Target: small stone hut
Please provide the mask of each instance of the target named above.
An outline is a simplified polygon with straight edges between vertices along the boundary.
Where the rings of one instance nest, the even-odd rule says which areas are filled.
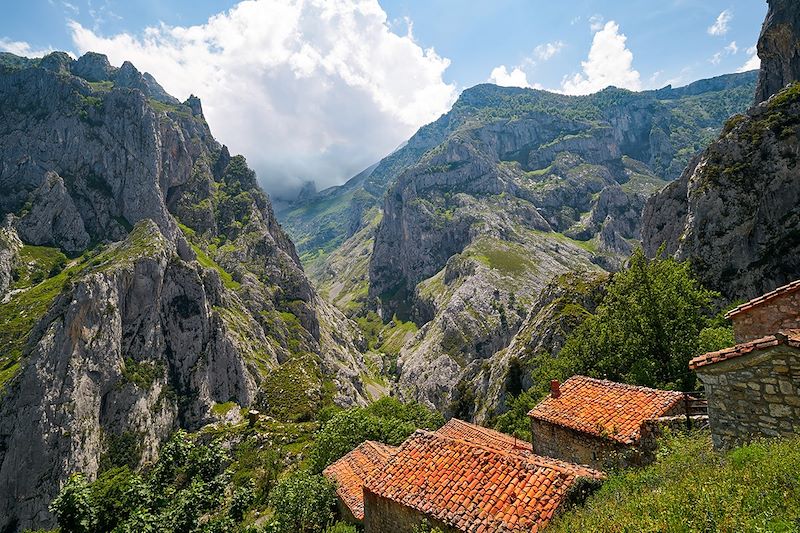
[[[554,381],[551,388],[551,394],[530,411],[532,434],[532,449],[534,453],[552,457],[565,461],[588,465],[600,469],[610,466],[625,466],[645,464],[653,460],[654,443],[642,438],[644,422],[663,417],[670,417],[685,414],[684,394],[676,391],[667,391],[580,376],[574,376],[562,384]],[[653,432],[645,432],[654,437]]]
[[[704,386],[708,402],[709,420],[714,446],[719,449],[726,449],[743,443],[758,435],[774,437],[785,436],[800,432],[800,279],[748,302],[725,315],[732,320],[737,345],[726,349],[701,355],[690,362],[689,367],[695,371]]]
[[[449,425],[442,434],[419,430],[406,440],[390,458],[386,467],[376,471],[368,477],[364,486],[365,533],[412,533],[423,521],[446,532],[537,532],[547,524],[564,504],[577,498],[598,484],[603,474],[589,468],[535,455],[526,449],[517,447],[510,436],[496,440],[496,432],[485,434],[482,428],[471,430],[463,423]],[[473,442],[443,435],[461,432]]]
[[[395,452],[398,448],[374,441],[366,441],[325,469],[322,474],[336,485],[339,512],[343,519],[351,523],[361,523],[364,518],[364,501],[362,489],[366,478],[377,470],[385,467],[391,454]]]

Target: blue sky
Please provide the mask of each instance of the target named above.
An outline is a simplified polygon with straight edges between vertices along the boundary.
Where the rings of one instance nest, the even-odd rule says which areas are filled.
[[[262,0],[246,2],[199,0],[31,0],[6,2],[0,25],[0,50],[38,55],[54,48],[78,54],[90,49],[106,53],[115,65],[126,59],[154,74],[168,90],[180,98],[199,93],[216,136],[253,161],[267,189],[280,194],[309,179],[322,186],[339,183],[391,150],[421,126],[446,111],[463,88],[488,81],[576,93],[592,92],[610,84],[636,89],[678,85],[759,64],[752,53],[767,8],[764,0],[573,0],[566,2],[538,0],[376,0]]]

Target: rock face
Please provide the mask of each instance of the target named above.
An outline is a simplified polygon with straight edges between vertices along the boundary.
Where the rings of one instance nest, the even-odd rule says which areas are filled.
[[[540,355],[557,356],[572,331],[594,312],[602,300],[608,275],[585,272],[570,272],[556,277],[545,287],[531,307],[526,318],[506,349],[496,354],[490,361],[489,368],[483,367],[468,385],[461,386],[463,390],[473,390],[477,399],[473,416],[478,421],[487,423],[505,407],[509,395],[516,395],[532,386],[531,375],[534,365],[534,357]]]
[[[795,84],[767,101],[732,119],[720,139],[712,144],[688,167],[683,176],[648,201],[643,217],[643,241],[647,254],[654,255],[662,244],[668,253],[691,260],[700,279],[708,286],[720,291],[730,300],[749,299],[796,279],[800,273],[800,235],[798,231],[800,224],[800,189],[798,185],[796,164],[800,149],[795,128],[800,121],[800,86]]]
[[[768,0],[769,10],[761,32],[758,44],[758,54],[761,60],[761,67],[756,94],[756,104],[761,103],[793,81],[800,80],[800,9],[794,0]]]
[[[708,286],[720,291],[730,300],[749,299],[800,277],[800,263],[797,258],[800,250],[800,211],[797,206],[800,195],[796,167],[799,149],[797,129],[800,122],[800,86],[795,83],[784,89],[787,83],[798,79],[798,35],[800,31],[800,6],[795,2],[772,0],[758,46],[762,64],[756,97],[757,105],[742,115],[735,116],[728,121],[720,137],[690,163],[680,178],[649,200],[644,212],[642,237],[646,253],[653,255],[663,244],[667,252],[692,261],[698,276]]]
[[[181,104],[128,62],[117,70],[100,54],[88,54],[77,61],[57,52],[40,60],[0,57],[0,215],[5,221],[0,236],[0,531],[53,526],[47,505],[70,473],[80,470],[92,476],[113,465],[141,465],[155,458],[161,442],[176,428],[194,429],[217,419],[216,404],[254,405],[274,417],[303,421],[328,402],[350,405],[365,402],[363,375],[369,375],[358,347],[362,341],[354,325],[318,296],[304,274],[293,245],[276,221],[269,201],[242,156],[233,156],[212,137],[196,96]]]
[[[22,244],[17,233],[13,227],[13,219],[7,218],[0,228],[0,302],[5,296],[6,292],[13,280],[12,274],[16,262],[17,256]]]
[[[497,354],[509,346],[539,295],[553,277],[573,271],[599,272],[616,269],[636,244],[640,234],[640,214],[647,197],[666,183],[653,169],[665,172],[677,159],[669,137],[682,119],[672,115],[682,98],[665,89],[658,98],[610,88],[595,95],[573,98],[541,92],[485,85],[465,91],[454,108],[466,115],[444,140],[400,174],[385,196],[382,219],[376,230],[369,268],[369,295],[386,321],[395,316],[412,320],[422,329],[400,350],[397,390],[401,397],[422,401],[450,415],[487,417],[504,409],[504,364]],[[709,105],[727,89],[700,96]],[[745,107],[747,86],[743,84],[738,106]],[[709,84],[710,88],[725,87],[730,79]]]

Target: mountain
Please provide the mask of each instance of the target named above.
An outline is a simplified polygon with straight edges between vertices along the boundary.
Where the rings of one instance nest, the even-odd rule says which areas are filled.
[[[413,323],[389,352],[388,368],[395,369],[395,392],[402,398],[420,400],[446,413],[485,420],[504,409],[506,360],[496,355],[510,345],[552,277],[583,270],[589,278],[617,268],[638,243],[641,211],[648,196],[673,179],[691,155],[718,132],[727,116],[745,108],[754,93],[755,72],[702,81],[684,88],[637,93],[611,88],[591,96],[575,97],[532,90],[481,85],[463,92],[452,111],[432,124],[371,171],[342,187],[363,196],[365,182],[376,183],[376,171],[386,189],[382,209],[367,202],[359,205],[360,225],[351,225],[343,236],[351,235],[320,262],[311,261],[309,272],[321,293],[351,316],[370,317],[369,309],[377,309],[388,328],[384,335],[394,335],[397,324]],[[335,217],[353,213],[339,203],[341,210],[323,209],[335,227],[344,227]],[[391,164],[418,158],[386,181]],[[331,206],[341,197],[336,190],[319,193]],[[318,205],[312,197],[305,206]]]
[[[726,124],[720,136],[689,164],[682,176],[648,201],[643,217],[642,239],[646,252],[652,255],[663,245],[668,253],[691,260],[700,279],[708,286],[721,292],[730,300],[747,300],[800,277],[800,188],[797,165],[800,146],[797,135],[800,122],[800,57],[797,46],[800,41],[800,7],[795,1],[769,0],[769,11],[757,46],[762,62],[755,105],[744,113],[732,117]]]
[[[193,430],[215,421],[241,419],[240,410],[255,407],[278,420],[309,420],[323,405],[366,403],[369,368],[359,348],[364,342],[354,324],[319,297],[304,273],[294,246],[276,221],[271,205],[242,156],[233,156],[213,138],[196,96],[182,103],[167,94],[150,75],[140,73],[130,62],[115,69],[103,55],[89,53],[75,61],[65,53],[53,53],[39,60],[0,55],[0,273],[0,531],[53,526],[47,505],[71,471],[84,471],[91,477],[118,464],[142,465],[156,457],[161,442],[178,428]]]
[[[520,106],[519,112],[527,106],[547,114],[554,108],[564,109],[572,117],[587,124],[599,118],[602,97],[571,97],[524,89],[500,89],[497,95],[490,95],[493,86],[486,85],[467,90],[449,112],[434,122],[422,128],[396,151],[342,185],[317,192],[310,186],[293,202],[276,204],[278,217],[295,243],[312,279],[323,282],[326,278],[325,259],[347,239],[371,222],[380,211],[384,194],[404,170],[417,163],[426,152],[437,146],[467,122],[492,120],[493,107]],[[637,106],[638,131],[627,141],[641,143],[633,150],[635,159],[645,162],[656,175],[665,180],[677,179],[691,156],[702,148],[712,139],[724,120],[734,112],[742,110],[751,96],[755,73],[744,73],[699,81],[682,88],[666,87],[657,91],[628,94],[627,98]],[[508,109],[497,116],[511,118],[514,112]],[[606,99],[615,98],[610,92]]]

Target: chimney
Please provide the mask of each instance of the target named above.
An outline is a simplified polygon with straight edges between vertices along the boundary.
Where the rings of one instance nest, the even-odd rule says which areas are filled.
[[[559,380],[551,380],[550,385],[551,393],[551,397],[554,398],[559,398],[561,394],[560,389],[560,384]]]

